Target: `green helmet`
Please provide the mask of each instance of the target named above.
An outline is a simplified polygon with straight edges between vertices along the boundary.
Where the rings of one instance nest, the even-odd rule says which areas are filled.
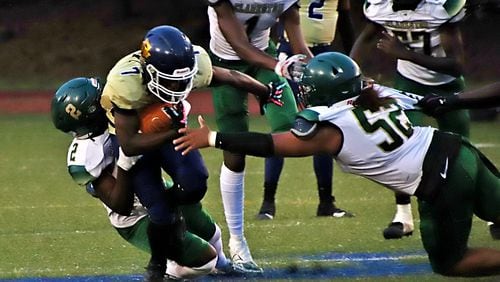
[[[343,54],[336,52],[326,52],[316,56],[309,61],[305,68],[299,84],[302,98],[307,106],[330,106],[336,103],[358,95],[360,93],[362,86],[361,72],[359,66],[349,57]]]
[[[83,138],[89,138],[97,136],[103,133],[107,127],[107,121],[104,109],[100,105],[100,101],[102,88],[98,80],[94,78],[90,78],[78,77],[70,80],[63,84],[56,92],[51,104],[51,114],[53,123],[56,128],[66,133],[70,133],[76,137]]]

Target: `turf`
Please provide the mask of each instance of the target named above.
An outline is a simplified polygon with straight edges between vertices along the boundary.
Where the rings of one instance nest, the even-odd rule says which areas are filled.
[[[120,238],[108,222],[105,211],[98,201],[88,196],[84,190],[73,183],[66,170],[66,150],[72,138],[55,130],[46,115],[13,115],[0,117],[2,131],[0,139],[0,177],[1,181],[0,218],[0,278],[56,277],[141,274],[149,256],[130,246]],[[378,253],[393,254],[422,254],[401,260],[418,265],[428,264],[423,252],[418,230],[409,238],[388,241],[383,239],[382,230],[392,218],[394,210],[392,193],[375,184],[361,178],[344,174],[335,167],[334,188],[339,206],[355,213],[355,218],[316,218],[315,214],[318,201],[311,158],[293,159],[286,160],[277,195],[277,214],[273,221],[259,221],[254,218],[262,201],[263,159],[247,157],[245,205],[246,235],[256,262],[269,271],[283,271],[298,279],[308,279],[294,274],[303,269],[341,269],[346,262],[334,256]],[[224,220],[218,182],[222,153],[216,150],[201,150],[210,173],[208,193],[203,202],[222,228],[227,245],[227,230]],[[472,141],[482,147],[482,151],[498,165],[500,161],[500,122],[474,122],[472,128]],[[470,246],[489,246],[499,248],[500,242],[491,240],[485,223],[475,218],[470,240]],[[382,281],[402,279],[402,275],[395,270],[382,277],[366,275],[346,276],[343,279],[377,280]],[[430,281],[447,279],[426,271],[404,276],[405,281]],[[252,130],[268,131],[263,118],[255,117],[252,121]],[[416,204],[412,206],[417,219]],[[213,119],[208,118],[208,123],[213,126]],[[320,257],[326,253],[334,257]],[[192,119],[189,125],[197,126]],[[342,280],[342,276],[332,277]]]

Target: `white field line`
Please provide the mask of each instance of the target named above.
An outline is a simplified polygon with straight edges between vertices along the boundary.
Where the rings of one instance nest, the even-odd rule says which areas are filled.
[[[477,144],[473,144],[478,148],[492,148],[499,147],[500,145],[500,144],[494,143],[475,143]]]
[[[304,259],[304,261],[311,262],[354,262],[377,261],[393,261],[405,259],[426,259],[428,255],[422,254],[412,254],[410,255],[397,255],[377,256],[373,257],[357,258],[349,257],[349,255],[344,256],[346,257],[329,258],[321,259],[323,258],[313,259]]]

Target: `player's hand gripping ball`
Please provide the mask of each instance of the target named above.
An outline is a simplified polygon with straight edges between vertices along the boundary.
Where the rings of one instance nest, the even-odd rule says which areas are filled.
[[[154,133],[167,131],[172,128],[172,119],[167,110],[169,108],[173,105],[166,103],[155,103],[146,107],[139,113],[140,119],[140,129],[142,133]]]

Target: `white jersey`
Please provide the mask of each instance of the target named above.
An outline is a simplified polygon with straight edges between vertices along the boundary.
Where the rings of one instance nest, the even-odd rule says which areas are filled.
[[[265,50],[268,46],[270,38],[270,28],[274,25],[281,14],[299,1],[297,0],[230,0],[234,10],[236,17],[240,23],[244,25],[251,44],[255,47],[261,50]],[[210,25],[210,50],[219,57],[226,60],[240,60],[240,58],[227,41],[221,31],[219,26],[216,12],[212,7],[208,7],[208,14]],[[215,5],[222,0],[209,0],[210,5]]]
[[[68,170],[74,181],[80,185],[91,185],[91,182],[98,178],[102,173],[106,169],[111,165],[114,167],[115,158],[109,133],[107,131],[99,136],[87,139],[74,139],[69,148],[67,158],[67,162]],[[135,198],[133,210],[129,216],[124,216],[114,212],[103,203],[108,213],[108,217],[112,225],[117,228],[122,228],[131,227],[141,219],[147,215],[147,211]],[[116,170],[112,173],[116,176]]]
[[[374,22],[383,26],[390,34],[395,36],[404,44],[413,51],[436,57],[446,57],[446,54],[441,44],[439,29],[444,23],[453,23],[462,20],[465,14],[465,0],[422,0],[415,10],[406,10],[392,11],[393,0],[366,0],[364,7],[364,14],[366,18]],[[439,85],[451,82],[457,78],[455,77],[434,71],[405,60],[397,60],[397,71],[405,77],[425,85]]]
[[[376,85],[375,89],[381,94],[378,96],[396,98],[398,102],[382,108],[375,112],[351,106],[355,98],[335,104],[330,107],[323,106],[307,108],[317,113],[317,121],[328,121],[340,129],[343,135],[343,145],[336,158],[343,171],[362,176],[381,184],[395,191],[413,195],[419,184],[422,176],[422,169],[423,161],[432,139],[434,130],[430,127],[412,127],[403,110],[413,108],[412,104],[417,101],[403,95],[401,91]]]

